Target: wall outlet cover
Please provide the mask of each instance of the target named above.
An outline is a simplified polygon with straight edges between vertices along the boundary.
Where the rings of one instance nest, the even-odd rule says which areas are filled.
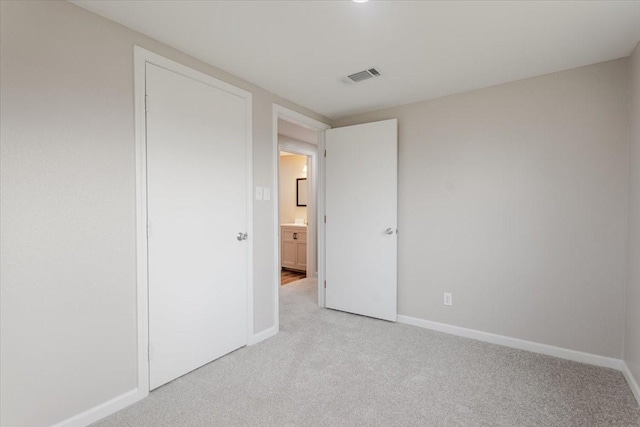
[[[451,306],[452,304],[452,294],[450,293],[445,292],[444,295],[443,301],[444,305]]]

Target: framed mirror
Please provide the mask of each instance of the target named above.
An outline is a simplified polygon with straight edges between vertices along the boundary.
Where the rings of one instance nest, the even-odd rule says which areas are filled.
[[[307,206],[307,178],[296,178],[296,206]]]

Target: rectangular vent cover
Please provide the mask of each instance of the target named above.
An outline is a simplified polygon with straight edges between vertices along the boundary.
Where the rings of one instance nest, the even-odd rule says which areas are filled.
[[[369,69],[365,70],[343,77],[342,81],[349,84],[356,83],[376,77],[381,76],[380,72],[374,68]]]

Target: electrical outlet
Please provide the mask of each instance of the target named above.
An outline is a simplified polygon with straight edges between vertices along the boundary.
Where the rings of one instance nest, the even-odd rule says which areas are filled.
[[[452,294],[445,291],[443,301],[444,305],[451,306],[452,304]]]

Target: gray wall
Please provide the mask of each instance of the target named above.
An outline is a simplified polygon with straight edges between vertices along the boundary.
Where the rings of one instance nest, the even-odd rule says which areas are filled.
[[[631,80],[629,121],[630,139],[630,148],[629,152],[630,166],[629,209],[628,276],[628,282],[626,298],[626,321],[624,355],[624,360],[634,376],[636,381],[640,383],[640,42],[636,47],[631,58]]]
[[[334,121],[334,127],[393,118],[399,119],[399,314],[616,358],[622,357],[626,268],[628,173],[628,59],[613,61],[428,101],[383,110]],[[442,302],[444,290],[453,292],[453,306],[447,308]]]
[[[1,7],[1,153],[2,157],[1,266],[1,425],[6,426],[41,426],[54,424],[135,388],[136,367],[135,169],[133,95],[133,47],[134,43],[253,93],[254,185],[273,186],[272,101],[327,123],[325,118],[279,98],[255,86],[67,2],[1,2]],[[273,326],[273,201],[254,204],[255,332]]]

